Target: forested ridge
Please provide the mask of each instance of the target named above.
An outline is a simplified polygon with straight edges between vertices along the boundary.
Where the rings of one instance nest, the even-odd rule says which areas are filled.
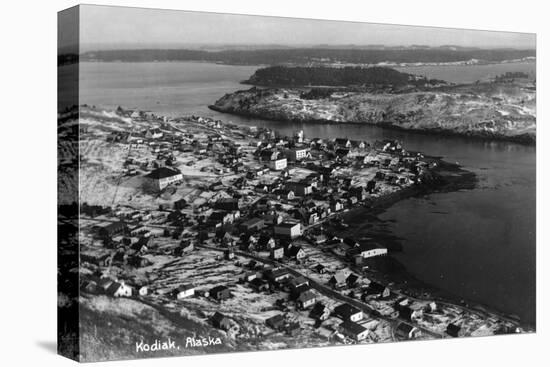
[[[106,50],[86,52],[80,55],[80,61],[101,61],[110,62],[115,61],[138,62],[163,61],[200,61],[247,65],[275,65],[287,63],[294,63],[299,64],[321,62],[337,62],[363,64],[375,64],[384,62],[407,63],[442,63],[467,61],[475,59],[487,62],[498,62],[536,56],[535,50],[501,49],[455,48],[446,47],[424,48],[409,48],[402,48],[302,48],[268,49],[235,49],[216,51],[185,49],[144,49]]]
[[[318,66],[312,67],[297,67],[273,66],[259,69],[244,83],[266,86],[285,86],[289,87],[317,85],[318,86],[358,86],[362,85],[371,86],[382,86],[387,85],[396,86],[446,83],[439,80],[429,80],[425,78],[418,77],[386,67],[344,67],[338,68]]]

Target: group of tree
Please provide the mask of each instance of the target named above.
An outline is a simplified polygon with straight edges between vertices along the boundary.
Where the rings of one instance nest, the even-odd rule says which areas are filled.
[[[245,82],[251,84],[265,86],[284,86],[288,87],[311,86],[386,86],[423,85],[427,83],[432,83],[433,81],[423,78],[416,78],[409,74],[401,72],[391,68],[385,67],[345,67],[337,68],[320,66],[308,67],[299,67],[273,66],[259,69]],[[330,91],[316,89],[303,96],[307,98],[321,98],[325,95],[330,95]]]

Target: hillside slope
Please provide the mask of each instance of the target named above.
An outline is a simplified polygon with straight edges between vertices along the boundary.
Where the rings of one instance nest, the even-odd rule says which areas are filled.
[[[451,134],[509,140],[533,144],[536,136],[536,103],[534,90],[521,85],[492,83],[468,86],[447,87],[435,90],[396,94],[385,93],[335,92],[317,99],[305,98],[302,90],[289,88],[281,89],[274,88],[268,89],[253,88],[225,95],[209,108],[223,112],[275,120],[309,122],[342,123],[365,123],[395,128],[436,133]]]

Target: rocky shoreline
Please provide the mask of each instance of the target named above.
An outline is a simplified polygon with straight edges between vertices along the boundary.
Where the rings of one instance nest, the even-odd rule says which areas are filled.
[[[278,121],[313,124],[341,125],[345,124],[350,125],[369,125],[391,130],[404,131],[417,134],[451,137],[459,137],[479,140],[484,141],[495,141],[510,142],[519,144],[532,146],[536,145],[536,136],[525,134],[509,137],[509,136],[496,135],[488,133],[465,133],[457,132],[441,129],[432,129],[430,130],[424,129],[404,128],[399,126],[393,125],[389,122],[383,123],[355,122],[351,121],[342,122],[323,119],[309,119],[305,120],[300,118],[286,118],[288,117],[267,114],[253,113],[245,111],[227,110],[215,105],[208,105],[210,109],[217,112],[226,113],[248,118],[255,118],[272,121]]]
[[[508,141],[528,145],[536,145],[536,123],[534,94],[521,85],[510,85],[489,84],[482,86],[456,86],[457,90],[448,89],[444,90],[418,91],[407,93],[373,93],[337,91],[317,98],[308,98],[300,88],[252,88],[227,94],[208,107],[214,111],[268,120],[316,124],[357,124],[377,126],[382,128],[434,135],[463,137],[486,140]],[[501,91],[503,96],[496,97]]]

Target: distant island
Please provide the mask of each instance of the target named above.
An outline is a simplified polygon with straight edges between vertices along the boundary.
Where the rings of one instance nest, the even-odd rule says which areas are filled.
[[[383,127],[428,133],[465,136],[489,139],[514,141],[526,144],[536,144],[536,103],[535,82],[523,73],[506,73],[490,81],[459,85],[448,85],[443,82],[433,81],[385,68],[349,69],[316,67],[312,68],[277,67],[261,69],[245,82],[270,87],[266,88],[255,87],[225,95],[209,107],[216,111],[273,120],[340,124],[344,123],[371,124]],[[347,82],[351,86],[303,88],[307,82],[314,84],[338,85]],[[349,75],[356,75],[357,79],[348,80]]]
[[[429,79],[398,71],[388,67],[353,67],[349,66],[340,68],[328,67],[321,66],[309,67],[302,66],[298,67],[272,66],[273,67],[260,68],[247,80],[243,83],[264,86],[277,86],[294,87],[313,86],[378,87],[392,86],[393,87],[435,85],[446,84],[446,82],[441,80]]]
[[[362,65],[387,64],[390,59],[392,64],[433,63],[471,63],[475,64],[508,62],[534,58],[537,52],[533,49],[486,49],[451,46],[432,47],[424,46],[386,47],[381,46],[332,48],[327,46],[314,47],[257,49],[234,49],[214,50],[192,49],[145,49],[103,50],[83,52],[79,57],[59,55],[58,60],[58,66],[82,61],[125,62],[184,61],[192,61],[211,62],[238,65],[279,65],[284,64],[301,65],[309,63],[318,64],[332,64],[336,63]]]

